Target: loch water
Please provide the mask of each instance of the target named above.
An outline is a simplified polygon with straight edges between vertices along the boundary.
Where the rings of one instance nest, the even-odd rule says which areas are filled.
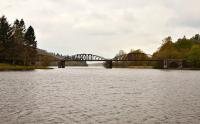
[[[51,70],[19,71],[14,71],[0,72],[0,124],[200,124],[200,71],[180,70],[167,70],[145,69],[108,69],[97,67],[68,67],[64,69],[60,69],[56,68]]]

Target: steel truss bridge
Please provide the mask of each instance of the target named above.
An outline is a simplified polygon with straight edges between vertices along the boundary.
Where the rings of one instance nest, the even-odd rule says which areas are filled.
[[[142,53],[130,53],[132,54],[128,54],[117,56],[111,59],[108,59],[97,55],[89,54],[78,54],[70,56],[65,56],[64,60],[67,61],[160,61],[162,60],[155,59],[151,59],[151,55]],[[147,58],[144,58],[145,57]]]
[[[112,68],[112,62],[127,61],[138,61],[155,62],[159,62],[163,63],[163,68],[168,68],[171,64],[175,64],[179,67],[177,68],[182,68],[183,66],[183,61],[185,60],[177,59],[152,59],[152,56],[148,54],[140,53],[128,53],[130,54],[119,55],[111,59],[108,59],[97,55],[89,54],[78,54],[70,56],[66,56],[60,60],[59,64],[58,65],[59,68],[64,68],[65,66],[65,62],[68,61],[104,61],[108,65],[107,68]]]
[[[145,61],[149,62],[154,61],[160,61],[162,60],[152,59],[151,55],[146,54],[142,53],[133,53],[129,54],[119,55],[111,59],[108,59],[97,55],[89,54],[78,54],[70,56],[66,56],[59,62],[58,67],[60,68],[64,68],[65,66],[65,62],[68,61],[104,61],[107,66],[106,68],[112,68],[113,61],[114,62],[125,61],[129,62],[127,61]]]

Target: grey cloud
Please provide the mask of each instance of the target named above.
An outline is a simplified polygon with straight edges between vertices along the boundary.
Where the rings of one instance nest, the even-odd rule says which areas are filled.
[[[181,27],[185,27],[196,28],[200,28],[200,17],[198,18],[174,18],[172,22],[172,19],[169,23],[172,25],[178,27],[176,26]]]
[[[135,49],[140,48],[149,53],[153,53],[161,43],[163,38],[169,35],[173,36],[174,39],[183,35],[188,35],[190,36],[198,32],[200,28],[200,20],[199,16],[200,10],[199,6],[200,2],[199,0],[129,0],[2,0],[0,3],[0,14],[5,14],[11,22],[16,18],[24,18],[27,24],[35,27],[39,47],[55,52],[59,52],[65,54],[69,54],[93,52],[93,53],[102,55],[106,57],[112,57],[118,50],[123,49],[127,50],[133,48]]]

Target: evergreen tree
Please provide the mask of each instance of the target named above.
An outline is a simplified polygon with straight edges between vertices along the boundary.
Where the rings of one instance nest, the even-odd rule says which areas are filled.
[[[37,46],[37,41],[34,39],[36,39],[34,30],[32,26],[30,26],[25,33],[25,44],[33,48],[36,48]]]
[[[10,25],[7,20],[5,16],[1,16],[3,17],[0,17],[0,62],[5,62],[14,64],[27,65],[34,64],[36,60],[37,48],[37,43],[33,27],[31,25],[26,31],[26,28],[25,23],[23,19],[19,20],[17,18],[14,22],[13,26]]]
[[[37,43],[34,30],[32,26],[30,26],[25,33],[24,39],[25,37],[25,42],[26,50],[24,51],[27,51],[26,58],[29,62],[29,64],[34,64],[36,60],[36,56],[37,52],[36,47],[37,49]]]
[[[9,47],[11,43],[10,40],[12,32],[12,29],[9,23],[8,22],[6,17],[4,16],[3,15],[0,19],[0,60],[2,60],[7,61],[9,58]]]
[[[12,52],[11,53],[13,64],[24,64],[24,45],[25,41],[24,40],[25,24],[22,18],[20,21],[17,19],[16,19],[13,26],[12,44],[11,49]]]

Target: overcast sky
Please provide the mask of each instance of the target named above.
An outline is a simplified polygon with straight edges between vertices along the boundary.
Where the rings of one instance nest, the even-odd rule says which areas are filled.
[[[179,37],[183,37],[185,35],[189,38],[200,31],[200,0],[0,0],[0,15],[6,15],[9,21],[12,22],[17,18],[22,18],[25,20],[27,27],[31,24],[34,28],[36,33],[39,49],[40,48],[53,52],[58,52],[64,54],[89,53],[97,54],[108,58],[114,56],[118,51],[122,49],[128,52],[131,49],[141,49],[150,54],[157,50],[165,37],[170,36],[175,40]]]

